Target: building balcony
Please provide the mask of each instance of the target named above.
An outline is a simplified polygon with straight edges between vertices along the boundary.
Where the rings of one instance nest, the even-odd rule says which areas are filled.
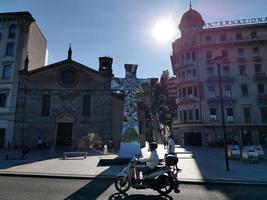
[[[192,85],[198,84],[198,82],[197,78],[190,78],[192,79],[178,81],[177,84],[177,86],[180,86],[186,84],[194,84]]]
[[[261,56],[257,55],[258,56],[253,56],[253,61],[257,62],[262,61],[262,60]]]
[[[215,104],[220,103],[220,97],[218,96],[214,96],[216,97],[210,97],[207,99],[207,103],[210,104]],[[236,101],[237,100],[232,97],[224,96],[223,98],[223,102],[226,103],[235,103]]]
[[[239,63],[243,63],[246,62],[246,58],[244,57],[238,57],[238,61]]]
[[[191,96],[189,97],[185,97],[177,98],[176,101],[177,106],[178,105],[182,104],[193,103],[197,102],[197,97]]]
[[[207,58],[206,60],[206,64],[214,64],[214,60],[211,58]]]
[[[257,101],[259,104],[263,104],[261,103],[266,104],[267,102],[267,94],[258,94],[257,97]]]
[[[229,75],[221,75],[221,81],[224,82],[230,82],[234,81],[234,78]],[[218,82],[219,81],[219,77],[216,75],[212,75],[214,76],[209,76],[206,81],[209,82]]]
[[[256,80],[254,81],[265,81],[263,80],[267,81],[267,77],[266,73],[262,72],[260,73],[255,73],[254,79]]]

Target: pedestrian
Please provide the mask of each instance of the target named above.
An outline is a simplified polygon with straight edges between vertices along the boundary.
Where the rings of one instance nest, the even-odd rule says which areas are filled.
[[[114,140],[110,139],[108,145],[108,150],[110,153],[113,149],[113,141]]]
[[[22,144],[21,149],[22,154],[21,157],[23,160],[25,158],[26,154],[28,154],[30,149],[29,148],[26,144]]]
[[[172,154],[175,155],[175,146],[174,137],[171,133],[171,135],[169,135],[167,144],[168,146],[167,145],[167,150],[168,154]]]
[[[38,147],[37,145],[38,149],[41,149],[43,145],[43,140],[41,136],[39,136],[37,140],[37,143]]]

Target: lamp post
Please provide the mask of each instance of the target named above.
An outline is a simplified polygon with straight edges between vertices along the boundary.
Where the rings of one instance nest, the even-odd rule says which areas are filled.
[[[227,154],[227,150],[226,133],[226,129],[225,122],[224,111],[223,96],[222,91],[221,74],[220,65],[223,58],[222,56],[218,56],[214,58],[215,63],[217,64],[218,74],[218,79],[220,98],[221,115],[222,120],[222,124],[223,138],[224,144],[225,160],[226,170],[229,171],[229,163]]]

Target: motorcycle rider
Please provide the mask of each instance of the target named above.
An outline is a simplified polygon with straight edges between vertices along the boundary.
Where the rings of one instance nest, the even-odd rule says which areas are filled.
[[[149,147],[148,151],[150,151],[150,156],[147,158],[140,158],[139,161],[140,162],[145,164],[138,165],[136,166],[137,172],[137,179],[141,180],[140,179],[140,172],[144,173],[143,174],[152,170],[159,164],[159,158],[156,148],[157,150],[157,146],[158,146],[156,142],[151,142],[150,144],[149,142]]]

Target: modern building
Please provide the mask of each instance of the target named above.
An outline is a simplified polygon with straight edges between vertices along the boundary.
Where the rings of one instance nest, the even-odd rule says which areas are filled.
[[[201,145],[206,146],[219,145],[223,144],[222,121],[222,116],[220,102],[218,67],[220,67],[225,121],[226,123],[226,133],[227,141],[238,143],[241,145],[252,144],[258,144],[267,145],[267,32],[267,18],[257,18],[216,22],[210,23],[205,23],[200,13],[191,8],[182,16],[179,26],[181,33],[181,37],[175,40],[172,44],[173,51],[171,57],[172,68],[177,80],[177,89],[178,93],[176,101],[178,118],[173,125],[175,129],[175,138],[180,144],[187,145]]]
[[[13,145],[14,137],[14,124],[16,117],[16,103],[18,88],[18,73],[23,67],[25,62],[28,62],[28,69],[34,69],[39,66],[43,66],[45,64],[46,52],[46,47],[47,43],[45,38],[35,22],[35,20],[29,12],[14,12],[12,13],[0,13],[0,148],[7,146]]]

